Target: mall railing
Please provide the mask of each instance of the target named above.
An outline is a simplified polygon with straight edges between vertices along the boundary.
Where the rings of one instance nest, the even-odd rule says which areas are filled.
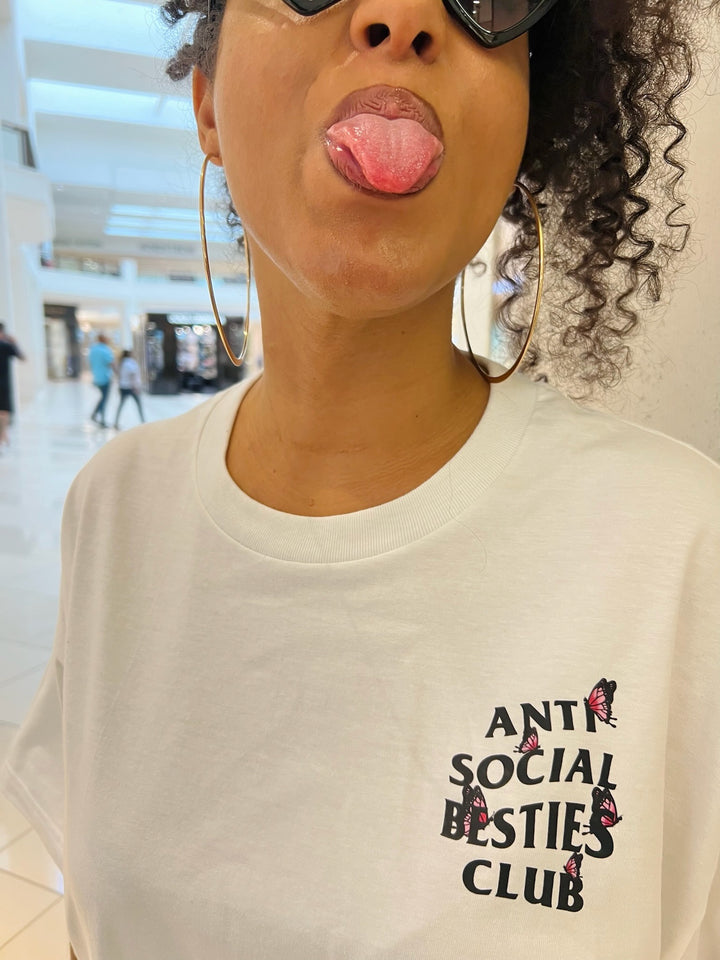
[[[1,153],[5,162],[15,163],[29,168],[37,169],[29,131],[23,127],[3,120],[0,124]]]

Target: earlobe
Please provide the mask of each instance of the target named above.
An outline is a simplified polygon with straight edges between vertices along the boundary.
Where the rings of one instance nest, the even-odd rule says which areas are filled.
[[[219,143],[217,132],[212,84],[202,71],[196,67],[193,72],[192,84],[193,96],[193,104],[198,132],[199,143],[204,154],[211,157],[216,164],[221,166]]]

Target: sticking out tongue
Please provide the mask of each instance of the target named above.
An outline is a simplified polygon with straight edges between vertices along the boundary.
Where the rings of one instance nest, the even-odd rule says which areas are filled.
[[[333,125],[328,131],[327,145],[331,160],[345,177],[358,185],[393,194],[405,194],[428,183],[439,169],[439,161],[444,151],[443,144],[417,121],[407,118],[392,119],[374,114],[362,113]]]

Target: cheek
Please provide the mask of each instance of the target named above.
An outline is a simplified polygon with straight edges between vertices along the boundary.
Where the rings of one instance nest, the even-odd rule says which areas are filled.
[[[248,36],[241,50],[226,50],[216,81],[216,108],[218,133],[228,185],[237,211],[251,232],[268,223],[277,222],[277,217],[297,188],[297,152],[302,126],[302,92],[307,86],[307,79],[303,74],[299,58],[293,63],[283,54],[281,30],[274,35]]]
[[[522,78],[513,78],[513,82],[486,85],[475,116],[477,122],[468,122],[457,162],[457,177],[465,199],[459,210],[467,231],[472,234],[478,234],[482,243],[487,238],[502,210],[517,178],[527,139],[529,111],[529,91]],[[473,117],[472,111],[465,116]]]

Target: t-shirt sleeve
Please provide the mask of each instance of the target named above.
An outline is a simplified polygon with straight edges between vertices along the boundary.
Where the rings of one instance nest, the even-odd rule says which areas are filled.
[[[692,942],[683,955],[682,960],[717,960],[720,955],[720,866],[719,864],[713,883],[703,921],[693,938]]]
[[[27,713],[10,746],[9,752],[0,771],[0,790],[33,826],[55,863],[63,870],[66,781],[63,710],[64,669],[66,642],[65,609],[74,537],[73,502],[75,498],[72,488],[65,505],[62,524],[62,571],[58,615],[52,652],[43,676]]]
[[[9,754],[0,772],[0,790],[34,827],[53,860],[63,871],[63,836],[65,784],[62,737],[62,667],[53,654],[27,714],[11,745]]]
[[[698,960],[716,960],[720,955],[720,863],[716,873],[704,921],[699,934],[699,945]]]
[[[682,960],[718,960],[720,956],[720,738],[717,733],[720,674],[720,487],[720,474],[716,474],[710,497],[706,502],[705,519],[694,540],[686,570],[684,588],[677,629],[678,643],[676,651],[667,740],[666,767],[666,793],[664,807],[665,841],[663,853],[663,918],[668,930],[687,929],[687,920],[693,928],[692,944],[683,947]]]

